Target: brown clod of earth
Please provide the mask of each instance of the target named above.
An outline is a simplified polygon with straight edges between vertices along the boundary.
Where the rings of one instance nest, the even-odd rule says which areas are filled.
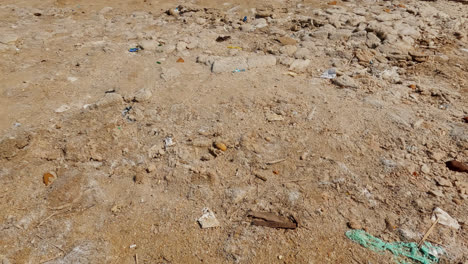
[[[286,46],[287,45],[296,45],[297,41],[295,39],[288,37],[278,37],[276,40],[280,42],[281,44]]]
[[[218,42],[222,42],[230,39],[232,37],[230,36],[218,36],[216,40]]]
[[[468,173],[468,165],[465,164],[465,163],[454,160],[451,160],[446,162],[446,165],[450,170],[460,172],[464,172]]]
[[[293,229],[297,228],[297,222],[293,217],[289,218],[281,216],[278,216],[272,213],[266,212],[258,212],[250,211],[248,214],[249,217],[252,217],[252,223],[253,225],[270,227],[274,228]]]

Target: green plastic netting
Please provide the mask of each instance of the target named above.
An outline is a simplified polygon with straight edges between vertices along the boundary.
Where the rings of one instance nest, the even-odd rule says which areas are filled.
[[[409,243],[401,242],[395,242],[387,243],[367,233],[363,230],[350,230],[345,233],[348,238],[364,247],[372,250],[376,252],[390,251],[394,256],[396,263],[401,264],[411,264],[415,263],[430,264],[438,263],[439,261],[438,255],[444,252],[442,248],[435,246],[428,242],[425,242],[419,249],[417,244],[413,242]]]

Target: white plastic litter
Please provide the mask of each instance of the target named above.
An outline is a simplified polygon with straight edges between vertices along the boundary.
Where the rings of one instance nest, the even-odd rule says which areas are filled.
[[[459,229],[461,227],[460,226],[457,220],[451,217],[448,213],[437,207],[437,208],[434,209],[433,214],[431,220],[434,221],[439,220],[438,223],[448,226],[455,229]]]
[[[329,69],[322,73],[323,74],[319,77],[327,79],[332,79],[336,78],[336,70],[332,68],[330,69]]]

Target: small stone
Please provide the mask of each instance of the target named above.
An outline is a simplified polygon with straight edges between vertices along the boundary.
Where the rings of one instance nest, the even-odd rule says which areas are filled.
[[[440,186],[447,187],[451,187],[453,186],[451,181],[447,179],[441,177],[437,177],[436,180],[437,184]]]
[[[163,72],[161,74],[161,78],[165,80],[165,81],[169,81],[174,79],[178,77],[181,73],[177,68],[171,68],[167,69],[163,69]]]
[[[311,55],[310,51],[308,50],[310,49],[304,48],[299,48],[295,53],[294,55],[296,59],[309,59]]]
[[[140,184],[142,184],[143,183],[144,175],[140,173],[137,173],[134,177],[134,179],[133,177],[135,183]]]
[[[331,81],[339,87],[348,88],[358,88],[358,86],[354,80],[354,79],[346,75],[343,75]]]
[[[281,47],[279,51],[280,51],[281,54],[284,54],[290,56],[294,54],[297,50],[297,47],[293,45],[287,45],[282,47]]]
[[[218,149],[222,151],[226,151],[227,149],[227,147],[224,143],[220,142],[215,142],[214,146]]]
[[[214,73],[231,72],[237,69],[241,70],[243,69],[247,69],[248,67],[247,61],[245,58],[241,57],[224,57],[226,58],[222,58],[215,60],[212,66],[212,72]]]
[[[256,28],[262,28],[268,26],[267,20],[263,18],[261,18],[254,20],[252,23],[252,25]]]
[[[308,60],[297,59],[293,61],[289,68],[290,71],[298,72],[298,73],[306,71],[311,61],[307,59]]]
[[[430,169],[428,165],[427,164],[423,164],[421,167],[421,172],[422,172],[426,174],[430,173]]]
[[[455,229],[459,229],[461,227],[460,226],[457,220],[452,217],[446,212],[444,211],[440,208],[436,207],[433,212],[433,214],[431,218],[432,221],[436,221],[437,218],[439,220],[438,223],[448,226]]]
[[[180,41],[182,42],[178,42],[176,46],[176,50],[180,52],[181,51],[183,51],[187,49],[187,43]]]
[[[254,27],[250,24],[243,24],[241,27],[241,31],[246,32],[250,32],[254,30]]]
[[[206,208],[204,208],[203,210],[203,214],[198,220],[199,225],[200,223],[201,228],[208,228],[219,227],[220,225],[220,224],[215,215],[210,209]]]
[[[435,189],[430,189],[428,193],[436,197],[444,197],[444,195],[442,191]]]
[[[460,205],[464,204],[463,203],[463,201],[459,199],[455,198],[452,199],[452,200],[455,204]]]
[[[148,169],[146,169],[148,173],[154,172],[156,170],[156,166],[154,164],[150,164],[147,168]]]
[[[69,110],[71,108],[67,105],[63,105],[61,106],[54,111],[57,113],[61,113]]]
[[[106,95],[99,100],[96,104],[97,107],[105,107],[118,104],[119,105],[121,105],[123,103],[123,99],[121,95],[116,93],[107,93]]]
[[[143,50],[152,51],[156,51],[157,48],[159,44],[157,41],[153,40],[144,40],[140,42],[140,46],[141,46],[145,49]]]
[[[268,122],[280,121],[284,120],[284,117],[275,113],[271,112],[267,112],[265,115],[266,118]]]
[[[354,220],[350,220],[347,224],[349,228],[354,229],[362,229],[362,225],[358,223],[358,222]]]
[[[149,100],[151,98],[152,94],[151,90],[144,88],[142,89],[141,89],[135,93],[134,100],[137,102],[143,102]]]
[[[278,37],[277,39],[282,45],[287,46],[292,46],[296,45],[297,41],[295,39],[288,37]]]

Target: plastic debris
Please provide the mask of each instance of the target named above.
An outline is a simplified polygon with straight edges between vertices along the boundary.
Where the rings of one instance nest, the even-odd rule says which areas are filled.
[[[322,78],[328,79],[332,79],[336,78],[336,70],[332,68],[330,69],[329,69],[322,73],[323,74],[319,77]]]
[[[232,72],[234,73],[239,72],[244,72],[247,70],[243,69],[236,69]]]
[[[135,244],[133,244],[128,247],[131,249],[133,249],[137,247],[137,245]]]
[[[440,247],[435,246],[428,242],[424,242],[420,249],[416,243],[394,242],[387,243],[367,233],[363,230],[350,230],[346,232],[346,236],[351,240],[359,244],[364,247],[376,252],[390,251],[394,256],[395,263],[402,264],[418,263],[427,264],[433,264],[438,263],[440,255],[444,254],[444,250]]]
[[[242,50],[242,48],[237,46],[229,46],[226,48],[233,49],[237,49]]]
[[[43,176],[43,183],[47,186],[52,183],[55,179],[56,178],[53,174],[49,173],[45,173]]]
[[[201,228],[211,228],[220,226],[220,224],[213,212],[208,208],[204,208],[203,211],[202,209],[203,215],[197,220]]]
[[[243,20],[241,21],[246,22],[247,22],[247,16],[244,16]]]
[[[155,62],[158,64],[161,64],[161,62],[159,61]]]
[[[129,51],[130,52],[137,52],[141,50],[145,50],[144,49],[142,46],[138,45],[138,46],[134,48],[130,48]]]
[[[179,58],[176,62],[180,63],[184,63],[184,59],[183,58]]]
[[[457,220],[451,217],[448,213],[444,211],[440,208],[436,207],[433,212],[432,218],[431,219],[432,221],[436,221],[438,218],[438,221],[440,224],[448,226],[455,229],[459,229],[461,227],[460,226]]]
[[[132,108],[132,106],[129,106],[125,108],[122,112],[122,116],[125,117],[129,112]]]

